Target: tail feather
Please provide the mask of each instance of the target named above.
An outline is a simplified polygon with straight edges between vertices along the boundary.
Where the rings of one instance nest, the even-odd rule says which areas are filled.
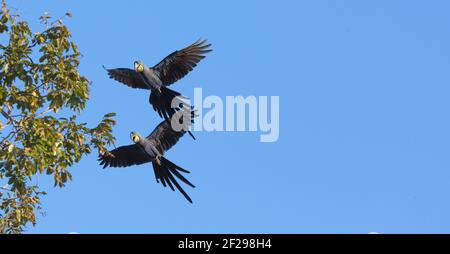
[[[173,183],[176,187],[182,194],[190,203],[193,203],[192,199],[188,196],[188,195],[181,187],[173,176],[174,175],[169,174],[168,176],[171,181],[173,181]],[[173,191],[173,188],[171,185],[172,189]]]
[[[163,157],[164,158],[161,158],[163,164],[169,165],[169,166],[171,170],[169,171],[186,184],[194,188],[196,187],[188,180],[182,175],[177,171],[180,171],[186,173],[190,173],[190,172],[174,164]]]
[[[185,173],[189,173],[191,172],[187,170],[182,168],[175,164],[163,157],[161,157],[161,162],[162,162],[167,165],[168,165],[172,168],[177,169],[180,171],[184,172]]]
[[[169,186],[174,192],[175,188],[192,204],[192,200],[189,196],[178,183],[174,175],[180,180],[190,186],[194,188],[196,187],[184,177],[179,172],[189,173],[190,172],[176,165],[163,157],[162,156],[160,160],[161,164],[159,164],[155,161],[152,162],[157,182],[160,180],[164,187]]]
[[[161,93],[153,92],[152,91],[149,100],[150,104],[152,104],[153,108],[159,115],[159,116],[164,118],[167,120],[169,120],[171,116],[175,113],[175,109],[173,108],[172,107],[172,100],[176,97],[181,95],[181,94],[177,92],[165,87],[161,87]]]
[[[193,135],[191,131],[188,131],[188,133],[195,141],[196,139],[194,135]]]
[[[186,104],[186,102],[180,99],[177,102],[178,106],[174,108],[172,106],[172,102],[176,97],[181,98],[181,94],[175,91],[163,86],[161,89],[161,93],[151,92],[149,102],[160,117],[164,118],[166,121],[170,121],[171,117],[179,110],[192,110],[191,106]],[[189,135],[195,140],[194,135],[188,130]]]
[[[171,191],[175,191],[175,190],[171,182],[170,176],[169,179],[166,181],[168,186],[173,190]]]

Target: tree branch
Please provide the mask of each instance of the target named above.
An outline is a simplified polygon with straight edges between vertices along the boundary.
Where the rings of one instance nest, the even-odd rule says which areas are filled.
[[[6,0],[2,0],[2,10],[5,15],[8,19],[9,21],[10,19],[10,17],[8,9],[6,4]]]

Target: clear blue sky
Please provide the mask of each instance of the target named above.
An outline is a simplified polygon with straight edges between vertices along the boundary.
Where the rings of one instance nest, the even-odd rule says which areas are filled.
[[[67,22],[83,55],[81,72],[92,80],[91,99],[81,119],[96,123],[105,112],[116,112],[118,124],[114,129],[118,145],[130,144],[129,133],[134,130],[146,134],[161,120],[148,106],[148,93],[127,88],[108,78],[101,66],[114,67],[132,67],[133,60],[140,59],[151,65],[169,53],[205,36],[213,45],[214,50],[192,73],[172,87],[186,95],[192,96],[194,87],[203,87],[204,95],[280,95],[280,139],[274,143],[259,143],[259,133],[196,132],[197,142],[185,137],[167,154],[167,158],[192,171],[188,178],[198,187],[193,189],[186,188],[195,202],[192,206],[179,195],[157,184],[150,164],[124,169],[103,170],[97,165],[95,152],[72,168],[73,181],[62,189],[51,187],[52,179],[44,175],[39,178],[49,193],[43,200],[46,216],[40,216],[37,226],[27,228],[30,233],[255,233],[367,233],[373,231],[384,233],[450,233],[450,21],[448,1],[223,1],[157,1],[17,1],[8,1],[20,10],[26,19],[35,21],[46,10],[56,17],[70,10],[74,17]]]

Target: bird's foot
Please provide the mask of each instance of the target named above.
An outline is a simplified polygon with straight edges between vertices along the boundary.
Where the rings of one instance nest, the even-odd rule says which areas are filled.
[[[163,156],[159,155],[157,155],[155,159],[155,160],[159,166],[160,164],[161,166],[161,160],[159,159]]]

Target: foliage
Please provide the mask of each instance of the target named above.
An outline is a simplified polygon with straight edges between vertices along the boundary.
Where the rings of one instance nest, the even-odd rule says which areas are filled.
[[[55,186],[63,187],[72,177],[69,168],[76,163],[93,148],[102,153],[106,152],[105,146],[113,144],[112,127],[115,123],[113,119],[114,113],[106,114],[96,127],[90,129],[86,123],[79,123],[76,118],[83,110],[89,97],[89,80],[78,72],[80,53],[76,45],[71,39],[70,32],[60,19],[50,25],[48,13],[41,17],[44,28],[41,32],[32,32],[27,22],[18,20],[18,16],[11,16],[4,2],[0,17],[0,163],[0,183],[5,184],[0,190],[0,233],[22,233],[28,223],[36,224],[36,214],[41,208],[40,198],[45,194],[34,180],[40,174],[53,175]],[[68,12],[65,16],[71,16]]]

